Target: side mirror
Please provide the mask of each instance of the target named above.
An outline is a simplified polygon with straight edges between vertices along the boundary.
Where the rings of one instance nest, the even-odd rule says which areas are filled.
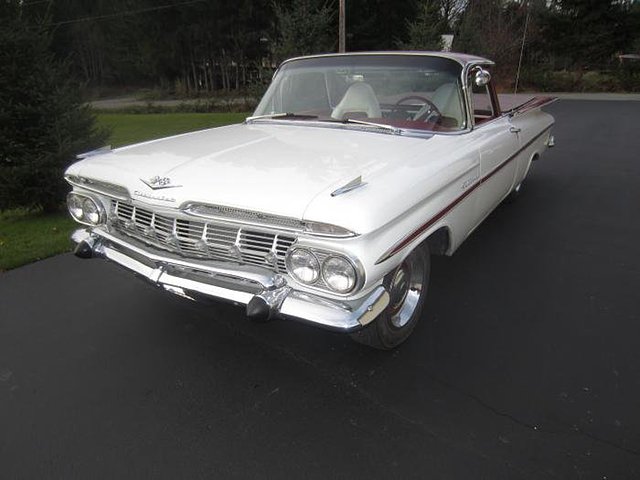
[[[476,86],[481,87],[485,86],[489,83],[491,79],[491,75],[488,71],[481,68],[479,68],[476,72],[474,77],[474,81]]]

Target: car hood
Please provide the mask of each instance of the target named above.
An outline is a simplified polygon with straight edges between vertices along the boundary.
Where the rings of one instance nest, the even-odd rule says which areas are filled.
[[[411,176],[406,164],[425,154],[425,145],[433,139],[409,137],[355,129],[318,127],[301,124],[261,123],[256,122],[200,131],[130,146],[87,158],[71,166],[66,174],[78,175],[126,187],[133,198],[146,203],[176,208],[192,202],[220,205],[309,220],[331,223],[337,219],[344,224],[344,214],[337,214],[342,207],[349,207],[342,198],[354,197],[352,193],[335,197],[336,202],[328,203],[333,191],[360,176],[366,185],[362,191],[394,172],[402,171]],[[172,187],[154,190],[146,184],[155,176],[170,178]],[[310,216],[306,213],[315,201],[319,205]],[[365,225],[355,225],[359,229],[364,229]],[[439,162],[432,162],[435,170]]]

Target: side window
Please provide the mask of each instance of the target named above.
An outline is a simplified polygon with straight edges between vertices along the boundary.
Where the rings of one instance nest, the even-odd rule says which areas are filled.
[[[480,124],[495,117],[496,113],[493,107],[491,92],[488,85],[480,86],[476,85],[474,79],[476,70],[472,69],[469,75],[468,83],[471,87],[471,99],[474,121],[476,125]]]

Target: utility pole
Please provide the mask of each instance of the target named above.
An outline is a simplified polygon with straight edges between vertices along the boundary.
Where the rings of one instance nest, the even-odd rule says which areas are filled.
[[[345,53],[345,0],[339,0],[339,40],[338,53]]]
[[[530,13],[528,1],[525,5],[526,10],[526,14],[524,27],[519,59],[516,75],[514,91],[514,94],[517,94],[520,74],[522,61],[524,52],[525,42]]]

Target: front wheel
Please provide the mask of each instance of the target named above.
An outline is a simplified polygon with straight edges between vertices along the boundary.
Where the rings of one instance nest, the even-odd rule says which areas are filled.
[[[401,265],[386,277],[384,283],[390,295],[390,301],[387,307],[376,319],[361,330],[350,335],[357,342],[376,348],[386,350],[392,349],[406,340],[415,327],[420,317],[425,300],[430,274],[430,258],[427,246],[423,245],[418,247],[405,259]]]

